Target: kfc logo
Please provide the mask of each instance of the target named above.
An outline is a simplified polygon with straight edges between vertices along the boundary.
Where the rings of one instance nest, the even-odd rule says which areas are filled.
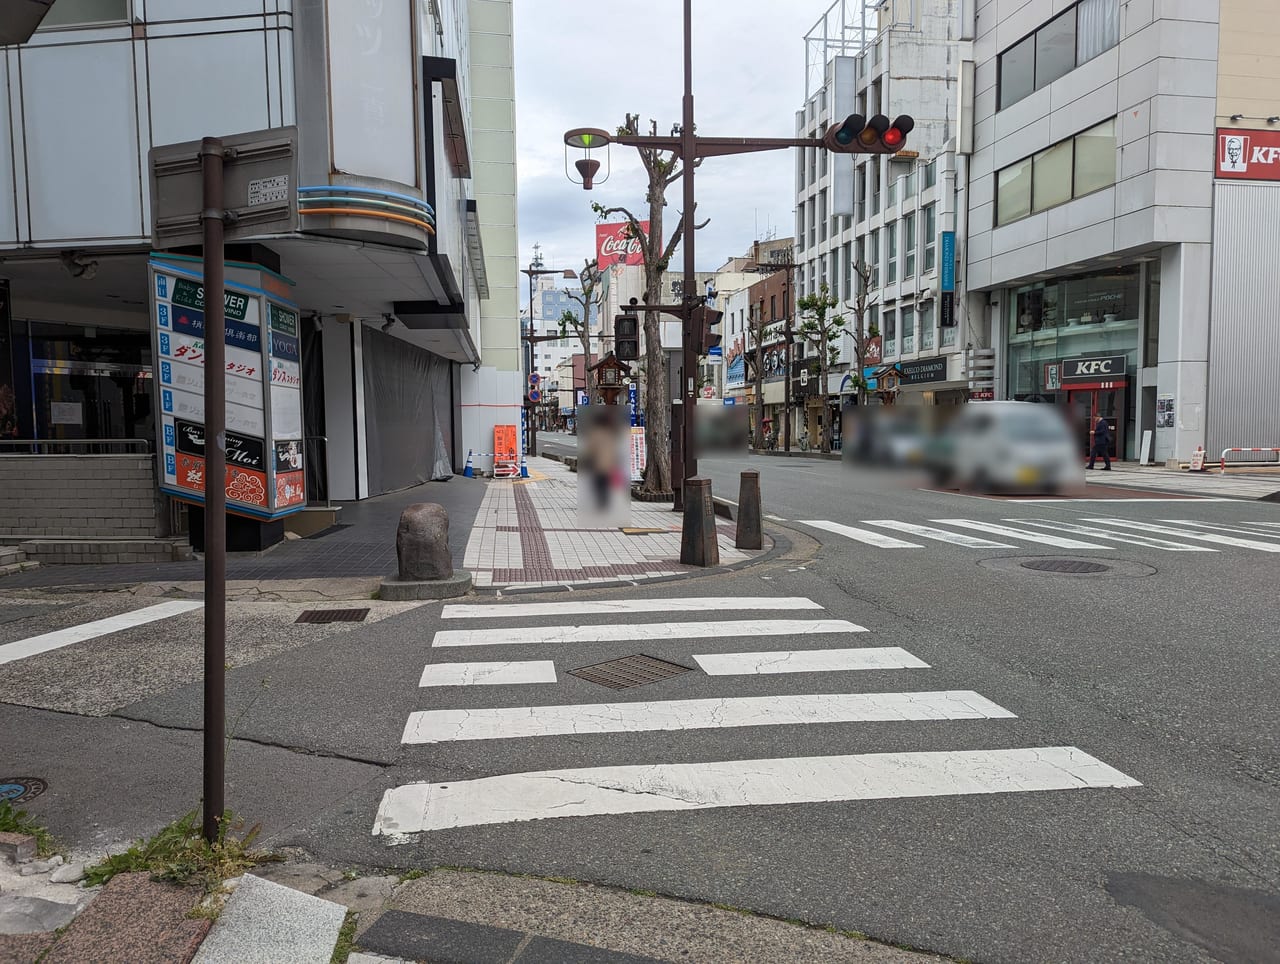
[[[643,251],[640,237],[633,234],[630,221],[613,224],[597,225],[596,229],[597,241],[597,259],[599,267],[603,269],[619,264],[632,265],[643,265]],[[642,221],[638,223],[646,235],[649,229],[649,221]]]
[[[1223,172],[1246,173],[1248,169],[1248,155],[1250,138],[1243,135],[1230,134],[1220,137],[1220,168]]]

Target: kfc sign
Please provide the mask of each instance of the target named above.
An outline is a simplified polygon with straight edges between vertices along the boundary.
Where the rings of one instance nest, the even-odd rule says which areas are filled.
[[[1219,128],[1217,138],[1216,176],[1220,178],[1257,180],[1280,181],[1280,131],[1225,129]]]
[[[630,221],[613,224],[596,225],[597,247],[597,259],[599,267],[603,269],[616,264],[635,265],[644,264],[640,237],[631,237]],[[646,235],[649,228],[649,221],[638,222]]]

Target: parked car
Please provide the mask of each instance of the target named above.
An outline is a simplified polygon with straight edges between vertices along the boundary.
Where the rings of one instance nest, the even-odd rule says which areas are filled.
[[[1054,406],[1017,401],[971,402],[925,447],[925,465],[935,484],[949,484],[986,491],[1003,490],[1054,492],[1083,482],[1083,471],[1076,442],[1063,415]]]

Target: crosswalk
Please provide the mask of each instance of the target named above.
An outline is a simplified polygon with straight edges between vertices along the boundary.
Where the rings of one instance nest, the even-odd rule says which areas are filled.
[[[811,755],[765,759],[737,758],[698,762],[651,762],[670,742],[662,733],[734,729],[740,746],[765,729],[786,728],[803,747],[805,725],[874,723],[907,726],[924,721],[959,726],[1014,720],[1016,714],[974,690],[943,690],[926,685],[931,665],[900,646],[855,645],[875,635],[867,627],[836,617],[809,598],[780,596],[580,600],[550,603],[453,604],[443,607],[442,620],[473,626],[437,630],[431,643],[438,661],[428,661],[420,677],[421,708],[409,713],[400,740],[405,747],[462,744],[478,748],[501,741],[541,741],[540,749],[576,758],[578,752],[554,739],[628,734],[644,743],[646,764],[621,760],[608,766],[558,768],[405,784],[384,792],[372,833],[392,837],[457,828],[584,816],[918,797],[1138,787],[1138,781],[1074,746],[1002,746],[980,749]],[[660,641],[681,650],[679,670],[703,674],[729,688],[755,679],[749,692],[698,698],[566,702],[557,696],[563,673],[601,658],[604,643]],[[452,654],[478,645],[535,653],[537,660],[451,661]],[[807,673],[816,683],[815,693],[760,695],[770,678],[792,678]],[[852,682],[867,671],[886,671],[899,685],[874,684],[862,693]],[[572,614],[615,620],[585,625],[538,625],[538,618],[560,619]],[[709,611],[759,612],[763,618],[706,620]],[[719,652],[740,639],[756,643],[749,651]],[[780,639],[777,650],[760,644],[769,635]],[[671,619],[680,612],[702,618]]]
[[[799,520],[800,525],[824,531],[877,549],[896,550],[922,549],[931,544],[941,543],[963,549],[995,550],[1040,546],[1069,550],[1113,550],[1117,544],[1135,545],[1167,552],[1217,552],[1234,549],[1265,553],[1280,553],[1280,522],[1258,521],[1207,522],[1188,519],[1133,520],[1110,517],[1082,517],[1072,521],[1034,517],[1020,517],[989,521],[961,518],[926,519],[918,522],[894,519],[861,520],[855,525],[823,520]]]

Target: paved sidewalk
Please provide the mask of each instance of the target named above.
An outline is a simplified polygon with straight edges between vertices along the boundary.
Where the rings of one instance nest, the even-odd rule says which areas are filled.
[[[578,476],[560,462],[539,457],[529,460],[530,479],[490,482],[464,555],[463,567],[473,574],[476,586],[512,589],[560,587],[652,579],[707,571],[680,563],[681,518],[667,503],[631,503],[629,529],[644,530],[630,534],[616,527],[584,527],[578,512]],[[734,524],[718,519],[721,566],[740,564],[762,554],[734,548]]]
[[[1093,485],[1135,487],[1205,497],[1258,500],[1280,492],[1280,474],[1221,474],[1216,470],[1201,472],[1168,469],[1161,466],[1140,467],[1135,465],[1114,464],[1112,471],[1104,471],[1101,467],[1084,473],[1086,484]]]

